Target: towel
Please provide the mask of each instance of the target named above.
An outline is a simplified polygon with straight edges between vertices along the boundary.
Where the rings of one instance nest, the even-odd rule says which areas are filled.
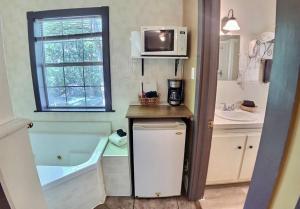
[[[270,79],[272,67],[272,60],[265,60],[265,64],[263,74],[263,82],[266,83],[270,82]]]
[[[126,144],[127,142],[127,136],[120,137],[117,133],[117,132],[114,133],[109,136],[109,141],[115,145],[120,147]]]
[[[255,102],[253,101],[248,100],[244,100],[242,104],[243,106],[248,107],[256,107]]]
[[[115,132],[121,137],[123,137],[127,135],[128,134],[121,129],[119,129]]]
[[[144,89],[140,90],[145,93],[145,92],[156,91],[157,91],[157,85],[156,81],[143,81],[143,85],[142,88]]]

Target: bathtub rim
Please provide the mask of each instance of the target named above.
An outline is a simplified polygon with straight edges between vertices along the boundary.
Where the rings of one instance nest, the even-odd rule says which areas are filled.
[[[58,177],[56,177],[46,182],[41,182],[41,178],[39,177],[42,188],[44,190],[50,189],[63,183],[71,180],[78,176],[82,175],[93,170],[98,169],[98,166],[101,166],[100,163],[102,157],[108,143],[108,136],[100,136],[99,142],[98,143],[94,151],[89,159],[85,162],[75,166],[54,166],[40,165],[36,165],[36,168],[39,175],[40,176],[39,168],[45,167],[50,169],[57,168],[64,168],[68,171],[67,172]]]

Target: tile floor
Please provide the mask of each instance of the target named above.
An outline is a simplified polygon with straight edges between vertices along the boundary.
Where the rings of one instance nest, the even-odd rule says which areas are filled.
[[[202,208],[203,209],[243,209],[243,208],[245,202],[248,191],[249,186],[247,185],[230,185],[232,186],[214,187],[208,187],[205,191],[204,199],[199,201]]]
[[[128,197],[108,197],[104,205],[100,205],[94,209],[200,209],[200,205],[196,202],[187,201],[184,197],[165,198],[157,199],[135,199]]]

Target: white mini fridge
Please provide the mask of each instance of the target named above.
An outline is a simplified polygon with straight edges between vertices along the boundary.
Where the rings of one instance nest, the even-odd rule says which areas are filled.
[[[186,124],[180,120],[146,120],[144,121],[135,121],[133,124],[133,145],[134,173],[135,195],[134,196],[144,198],[179,196],[181,193],[182,178],[183,172],[184,156],[186,132]]]

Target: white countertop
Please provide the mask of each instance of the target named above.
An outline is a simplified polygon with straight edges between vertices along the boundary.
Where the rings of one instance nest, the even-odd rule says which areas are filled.
[[[238,121],[228,120],[215,115],[214,120],[214,128],[217,129],[257,129],[261,129],[263,126],[265,115],[265,111],[259,110],[257,112],[253,113],[252,114],[256,115],[257,119],[258,120],[252,121]]]

